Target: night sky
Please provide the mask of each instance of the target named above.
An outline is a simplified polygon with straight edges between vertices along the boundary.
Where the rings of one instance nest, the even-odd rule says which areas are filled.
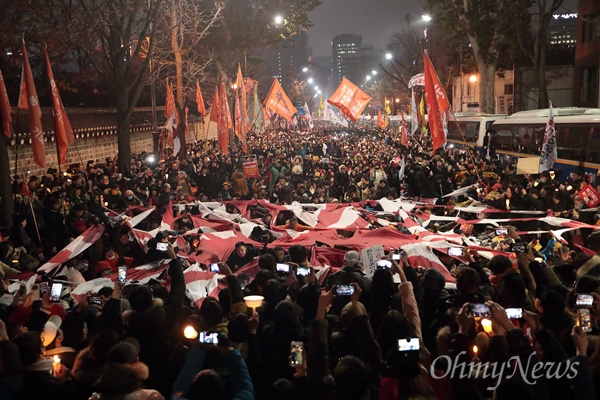
[[[412,14],[413,20],[420,19],[427,6],[427,0],[323,0],[321,5],[308,15],[314,26],[308,30],[309,44],[315,57],[331,56],[331,40],[336,35],[344,33],[358,34],[363,36],[363,44],[371,44],[377,48],[385,49],[390,40],[391,35],[398,30],[400,23],[406,14]],[[561,8],[565,12],[577,12],[577,0],[565,0]]]
[[[313,56],[331,56],[331,40],[337,34],[350,33],[362,35],[364,44],[371,44],[378,48],[385,49],[393,33],[399,30],[400,22],[406,14],[410,14],[415,18],[420,18],[426,6],[427,0],[323,0],[321,5],[308,15],[314,26],[308,30],[309,44],[312,48]]]

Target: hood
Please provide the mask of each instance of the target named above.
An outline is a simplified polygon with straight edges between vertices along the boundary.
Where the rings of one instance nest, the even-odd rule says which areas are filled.
[[[130,393],[143,387],[144,381],[149,377],[149,370],[146,364],[139,362],[134,364],[118,364],[114,363],[106,364],[102,375],[96,383],[97,391],[104,396],[112,396]]]

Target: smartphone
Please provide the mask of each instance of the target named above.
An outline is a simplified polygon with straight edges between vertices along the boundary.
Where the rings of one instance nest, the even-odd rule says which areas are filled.
[[[21,249],[19,248],[15,248],[17,249],[14,249],[13,255],[13,259],[19,259],[21,254]]]
[[[398,350],[403,352],[406,351],[415,351],[420,349],[420,346],[419,339],[416,337],[412,338],[402,339],[398,339]]]
[[[277,263],[276,266],[276,271],[279,272],[283,272],[288,273],[290,272],[290,268],[289,264],[281,263]]]
[[[158,242],[157,245],[157,250],[162,251],[167,251],[168,247],[168,243]]]
[[[294,367],[302,365],[303,361],[302,355],[304,343],[300,341],[293,341],[292,340],[290,348],[291,347],[289,362],[290,366]]]
[[[512,243],[510,247],[510,251],[514,253],[526,253],[527,251],[527,244],[522,242],[517,242],[519,243]]]
[[[220,271],[220,269],[218,263],[211,263],[210,266],[210,272],[214,272],[219,273]]]
[[[577,294],[576,301],[576,306],[581,307],[591,307],[593,304],[594,298],[592,294]]]
[[[88,302],[91,304],[102,305],[102,298],[98,296],[90,296]]]
[[[399,253],[393,253],[392,256],[392,260],[398,261],[401,260],[401,256],[403,256]]]
[[[338,296],[350,296],[355,293],[354,292],[354,286],[352,285],[337,285],[335,291],[335,295]]]
[[[117,278],[118,282],[123,283],[127,282],[126,281],[127,275],[127,267],[125,266],[119,266],[118,269],[118,276]]]
[[[51,287],[50,298],[48,299],[52,302],[58,302],[60,301],[63,285],[62,283],[53,283]]]
[[[380,260],[376,263],[378,269],[391,269],[392,267],[392,262],[388,260]]]
[[[310,268],[300,267],[298,267],[296,272],[297,276],[308,276],[310,273]]]
[[[46,282],[41,282],[39,286],[39,291],[40,297],[44,297],[43,296],[48,290],[48,283]]]
[[[577,324],[584,332],[588,333],[592,331],[591,322],[590,310],[588,309],[583,308],[577,310]]]
[[[508,235],[508,228],[496,228],[495,233],[496,231],[496,236],[499,236]]]
[[[487,318],[491,317],[491,312],[488,306],[482,303],[469,303],[469,308],[472,314],[475,318]]]
[[[505,310],[506,314],[509,319],[521,319],[522,317],[522,308],[506,308]]]
[[[214,345],[218,344],[218,332],[205,332],[205,331],[199,333],[199,343],[214,344]]]
[[[449,248],[448,249],[448,255],[451,256],[463,256],[463,249],[458,247],[451,247]]]

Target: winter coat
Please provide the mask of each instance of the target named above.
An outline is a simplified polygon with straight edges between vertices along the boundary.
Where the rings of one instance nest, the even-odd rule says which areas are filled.
[[[241,171],[236,171],[232,176],[232,193],[237,197],[245,197],[248,195],[249,191],[248,185],[246,179],[244,175]]]
[[[93,394],[91,399],[96,400],[164,400],[163,396],[155,390],[143,389],[144,381],[148,378],[149,374],[148,368],[144,363],[139,362],[134,364],[117,364],[115,363],[107,364],[101,377],[97,383],[98,392]]]

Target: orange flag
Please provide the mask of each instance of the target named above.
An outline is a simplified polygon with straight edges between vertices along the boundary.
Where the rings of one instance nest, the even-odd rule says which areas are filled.
[[[236,92],[235,98],[234,109],[234,121],[235,125],[234,131],[237,137],[241,140],[243,135],[242,130],[242,125],[240,107],[239,97]]]
[[[5,136],[10,137],[11,135],[11,121],[12,123],[11,114],[11,109],[5,85],[1,71],[0,72],[0,117],[2,121],[2,125],[3,131]]]
[[[24,70],[24,66],[22,63],[21,80],[20,85],[20,89],[18,103],[18,108],[24,110],[28,110],[27,96],[26,85],[24,79],[25,74]]]
[[[378,110],[377,115],[377,123],[379,127],[383,130],[387,129],[386,128],[385,120],[384,119],[381,114],[380,110]]]
[[[196,91],[196,95],[197,109],[200,114],[204,117],[206,116],[206,111],[203,98],[202,95],[200,86],[197,80]]]
[[[449,105],[447,97],[426,51],[424,57],[425,93],[429,123],[433,146],[433,153],[446,143],[446,136],[444,131],[442,115],[449,109]]]
[[[224,84],[222,80],[220,82],[220,88],[219,92],[220,96],[219,101],[219,110],[218,133],[218,142],[220,150],[226,155],[228,154],[229,130],[229,126],[228,121],[231,117],[228,118],[227,114],[229,109],[227,100],[227,96]]]
[[[343,77],[342,81],[332,96],[327,101],[331,104],[339,108],[345,115],[349,117],[352,122],[355,122],[362,113],[371,98],[371,97],[364,92],[345,77]]]
[[[291,123],[293,115],[297,113],[297,110],[294,106],[289,98],[283,90],[278,80],[275,78],[265,101],[265,108],[269,109],[276,113],[285,119]]]
[[[44,44],[44,52],[46,67],[51,88],[53,114],[54,120],[55,132],[57,143],[59,165],[67,164],[67,157],[68,145],[74,143],[73,131],[63,105],[58,89],[56,85],[51,67],[50,61],[46,46]]]
[[[241,132],[244,137],[249,130],[249,125],[250,125],[248,117],[247,106],[247,97],[244,85],[243,77],[241,69],[241,65],[239,65],[238,68],[237,80],[238,88],[241,92]]]
[[[215,89],[213,103],[210,115],[209,120],[218,124],[220,120],[220,115],[219,96],[220,98],[218,86],[215,86]]]
[[[401,135],[401,144],[406,147],[408,148],[409,143],[408,134],[406,123],[404,117],[404,113],[402,113]]]
[[[25,88],[27,100],[25,104],[28,110],[29,117],[30,133],[31,137],[34,162],[41,167],[46,168],[46,161],[44,140],[41,119],[42,114],[36,90],[24,40],[23,39],[22,46],[23,65],[22,72],[21,89]],[[19,107],[23,106],[19,103]]]

